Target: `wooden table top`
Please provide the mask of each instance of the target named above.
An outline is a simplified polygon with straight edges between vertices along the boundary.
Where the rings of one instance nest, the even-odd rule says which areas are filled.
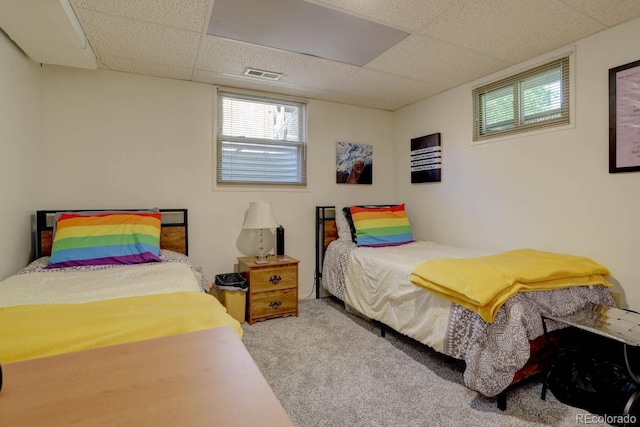
[[[229,326],[201,331],[7,364],[2,366],[4,382],[0,396],[0,426],[36,425],[41,426],[191,426],[294,426],[242,343]]]

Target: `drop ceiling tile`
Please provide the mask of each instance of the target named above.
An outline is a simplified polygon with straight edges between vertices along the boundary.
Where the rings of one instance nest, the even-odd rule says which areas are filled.
[[[478,0],[473,2],[467,2],[455,10],[451,10],[419,31],[425,35],[447,41],[476,52],[486,54],[507,62],[518,63],[564,46],[605,28],[602,24],[555,0]]]
[[[336,85],[336,90],[345,93],[366,97],[373,97],[381,99],[387,99],[391,101],[399,101],[405,105],[421,100],[445,90],[446,86],[405,78],[368,69],[359,69],[345,80]]]
[[[290,96],[302,98],[309,98],[322,92],[312,88],[308,88],[281,84],[277,82],[264,82],[246,77],[231,76],[214,72],[203,70],[195,70],[193,77],[193,81],[204,83],[230,88],[241,88],[245,90],[249,90]]]
[[[640,16],[640,0],[617,0],[614,4],[604,1],[582,0],[561,0],[562,2],[591,17],[601,23],[609,27],[625,22],[634,18]]]
[[[124,58],[106,55],[101,58],[101,68],[136,74],[184,80],[191,80],[193,72],[192,68],[162,64],[130,58]]]
[[[94,11],[108,13],[114,15],[167,26],[195,31],[202,31],[205,27],[206,20],[209,12],[209,0],[94,0],[71,0],[76,7]]]
[[[203,42],[197,65],[198,69],[213,71],[226,74],[242,76],[247,67],[284,74],[280,81],[282,83],[321,88],[332,85],[342,80],[358,69],[358,67],[311,56],[293,53],[210,36],[206,36]]]
[[[109,14],[82,9],[80,18],[85,32],[98,56],[115,56],[136,59],[163,64],[190,67],[195,65],[200,37],[200,33],[166,27],[161,25],[138,21]]]
[[[465,2],[465,0],[450,0],[446,1],[438,0],[403,0],[399,1],[379,0],[314,0],[315,3],[323,4],[379,22],[405,29],[414,31],[420,28],[441,14]]]
[[[367,64],[365,68],[375,70],[406,77],[416,80],[435,83],[443,86],[454,87],[477,78],[507,67],[512,64],[425,36],[419,35],[412,35]]]
[[[357,105],[369,108],[379,109],[392,111],[405,105],[402,101],[378,98],[344,93],[330,90],[283,85],[276,82],[259,82],[252,79],[224,75],[209,71],[197,70],[194,74],[193,81],[205,83],[227,88],[238,88],[244,90],[251,90],[269,94],[289,96],[306,99],[314,99],[327,101],[351,105]]]
[[[397,110],[405,105],[402,101],[376,98],[372,97],[355,95],[351,94],[332,92],[325,92],[316,96],[315,99],[349,105],[356,105],[368,108],[391,111]]]

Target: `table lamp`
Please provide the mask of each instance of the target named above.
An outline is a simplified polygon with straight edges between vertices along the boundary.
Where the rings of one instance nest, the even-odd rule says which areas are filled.
[[[255,264],[266,264],[270,262],[265,259],[264,248],[264,244],[263,229],[277,228],[278,224],[273,214],[271,202],[251,202],[243,225],[243,229],[258,229],[259,246],[259,250]]]

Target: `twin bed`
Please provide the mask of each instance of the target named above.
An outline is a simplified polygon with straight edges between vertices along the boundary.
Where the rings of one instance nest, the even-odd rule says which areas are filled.
[[[587,259],[578,260],[596,266],[595,274],[578,283],[566,284],[564,278],[545,283],[538,292],[515,292],[513,288],[503,287],[514,295],[504,299],[496,310],[476,310],[463,299],[458,303],[424,288],[418,275],[426,265],[431,268],[442,261],[448,262],[480,260],[480,271],[493,274],[495,269],[486,269],[483,263],[497,255],[487,251],[449,246],[427,241],[414,241],[403,205],[396,205],[393,213],[382,213],[390,207],[372,206],[366,209],[337,206],[316,206],[316,298],[321,287],[359,313],[433,348],[437,351],[465,361],[464,382],[468,387],[486,396],[498,396],[498,407],[506,408],[506,392],[512,385],[542,371],[549,351],[540,314],[566,315],[590,303],[613,305],[613,300],[607,290],[606,269]],[[461,286],[473,290],[474,286],[461,276],[466,282]],[[525,264],[529,262],[530,253],[525,252]],[[563,257],[558,270],[565,270]],[[364,236],[367,245],[358,244]],[[534,273],[540,265],[533,264]]]
[[[205,282],[187,257],[187,209],[165,210],[154,209],[146,211],[38,211],[36,215],[35,239],[36,259],[25,268],[0,282],[0,362],[7,363],[125,343],[229,325],[240,338],[242,331],[239,324],[215,298],[205,292]],[[107,254],[103,252],[105,239],[109,240]]]
[[[230,325],[240,338],[242,329],[216,299],[204,292],[204,282],[187,257],[187,210],[121,211],[37,211],[35,234],[36,260],[16,274],[0,282],[0,362],[7,363]],[[517,293],[506,300],[488,321],[479,313],[416,285],[413,273],[428,260],[455,259],[482,259],[493,254],[487,251],[448,246],[426,241],[414,241],[403,206],[392,209],[394,218],[401,217],[401,225],[382,227],[382,232],[371,226],[376,220],[366,208],[356,213],[363,218],[349,221],[342,207],[322,206],[316,208],[316,291],[319,298],[320,286],[361,314],[465,363],[464,381],[467,386],[487,396],[498,396],[499,407],[506,407],[506,391],[510,386],[542,370],[546,351],[540,314],[566,315],[590,303],[614,305],[604,280],[560,289]],[[129,247],[122,253],[112,253],[102,257],[93,252],[96,241],[100,241],[123,217],[133,221],[133,232],[114,247]],[[82,234],[92,229],[93,237]]]

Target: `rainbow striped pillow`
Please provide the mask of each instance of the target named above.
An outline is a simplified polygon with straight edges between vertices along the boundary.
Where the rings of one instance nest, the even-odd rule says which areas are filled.
[[[159,212],[104,213],[89,215],[69,212],[61,214],[57,220],[51,256],[47,268],[56,268],[73,266],[144,263],[154,261],[162,261],[159,257],[159,250],[161,216]]]
[[[409,220],[405,211],[405,204],[381,208],[362,208],[354,206],[350,208],[351,214],[356,231],[356,242],[358,246],[379,247],[401,245],[414,241]]]

